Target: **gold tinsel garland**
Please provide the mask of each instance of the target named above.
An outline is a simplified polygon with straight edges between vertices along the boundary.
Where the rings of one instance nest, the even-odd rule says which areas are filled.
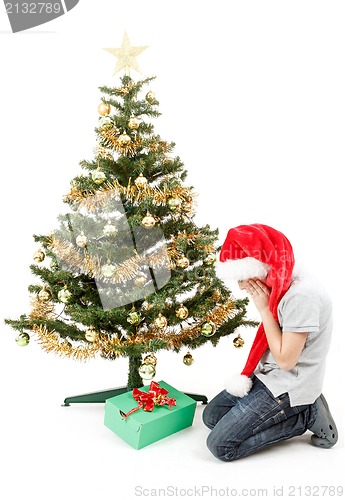
[[[53,312],[54,308],[54,304],[51,300],[45,301],[40,301],[37,295],[33,295],[30,300],[31,306],[31,311],[29,317],[34,320],[37,319],[51,319],[55,317],[55,315]]]
[[[200,330],[203,323],[208,322],[213,322],[218,329],[227,319],[233,316],[235,309],[235,303],[231,297],[223,304],[219,304],[209,313],[202,318],[199,318],[194,324],[183,327],[178,333],[174,330],[168,327],[164,329],[159,329],[153,326],[144,333],[138,332],[136,336],[121,340],[116,337],[109,338],[106,334],[101,335],[92,343],[85,343],[74,346],[66,339],[62,339],[56,331],[49,331],[45,325],[33,325],[32,329],[37,334],[39,343],[44,350],[48,352],[53,352],[60,355],[83,361],[90,358],[94,358],[97,354],[107,357],[117,357],[125,354],[128,347],[139,345],[143,347],[147,352],[152,350],[152,340],[158,339],[166,342],[167,349],[176,349],[200,336]]]
[[[88,191],[82,191],[72,187],[69,193],[64,197],[64,201],[68,203],[77,203],[79,209],[85,209],[90,213],[94,212],[107,205],[112,199],[119,200],[123,196],[132,203],[137,203],[141,202],[145,199],[149,198],[157,205],[166,205],[170,198],[177,198],[192,203],[196,197],[196,193],[190,188],[177,186],[169,190],[165,184],[162,189],[157,187],[152,187],[148,185],[141,187],[136,186],[130,179],[126,187],[123,186],[116,180],[107,183],[99,188],[96,192]]]
[[[169,349],[179,347],[187,341],[191,341],[200,336],[200,329],[204,322],[213,322],[217,329],[228,319],[233,315],[235,308],[234,300],[230,298],[223,304],[219,304],[209,313],[192,324],[181,328],[180,332],[176,333],[176,331],[170,331],[169,326],[165,329],[158,329],[153,326],[145,334],[145,339],[152,338],[159,338],[167,340],[168,346]]]
[[[113,147],[115,151],[121,154],[132,156],[136,151],[142,144],[141,139],[139,135],[137,135],[136,140],[130,140],[127,142],[121,140],[121,136],[118,129],[113,127],[101,127],[100,132],[102,137],[106,142],[105,146],[108,148]]]
[[[152,151],[156,152],[160,150],[164,153],[168,153],[170,149],[170,148],[169,144],[165,141],[161,141],[153,139],[148,145],[149,149]]]
[[[58,258],[69,265],[71,270],[86,274],[108,283],[122,283],[135,277],[138,273],[143,265],[147,265],[154,268],[165,266],[171,266],[171,263],[167,261],[167,256],[165,251],[157,251],[149,256],[141,255],[137,254],[115,267],[113,275],[107,279],[102,272],[102,263],[98,255],[90,256],[84,248],[84,255],[78,252],[73,245],[65,241],[60,240],[53,235],[50,240],[50,246]]]
[[[188,245],[193,244],[200,235],[197,233],[184,234],[180,233],[167,245],[167,252],[164,247],[161,251],[157,250],[148,257],[144,256],[138,254],[117,265],[112,278],[105,278],[102,272],[102,263],[98,255],[91,256],[87,253],[87,249],[84,249],[84,255],[74,247],[71,243],[59,239],[55,236],[51,236],[49,245],[54,252],[56,256],[69,265],[71,270],[83,273],[107,282],[108,283],[122,283],[135,277],[140,272],[141,266],[146,265],[154,268],[163,267],[167,267],[172,270],[176,268],[176,260],[181,257],[181,252],[176,248],[178,239],[183,237]],[[206,252],[214,252],[214,247],[212,243],[208,245],[194,245],[201,248]]]
[[[110,149],[100,145],[97,145],[95,148],[95,152],[96,156],[98,156],[102,158],[107,159],[113,160],[114,159],[112,151]]]
[[[96,341],[90,344],[79,345],[75,347],[66,339],[61,339],[60,335],[53,330],[49,331],[45,325],[33,325],[32,329],[36,334],[38,338],[38,342],[42,349],[49,353],[53,352],[63,357],[68,357],[80,361],[85,361],[88,359],[96,357],[100,350],[100,342]]]

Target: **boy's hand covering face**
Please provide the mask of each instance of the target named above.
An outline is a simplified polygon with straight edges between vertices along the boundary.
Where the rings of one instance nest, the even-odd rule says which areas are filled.
[[[271,291],[269,287],[264,283],[258,279],[252,279],[248,281],[248,289],[247,287],[248,292],[251,296],[255,305],[259,312],[261,312],[269,308],[269,299]]]

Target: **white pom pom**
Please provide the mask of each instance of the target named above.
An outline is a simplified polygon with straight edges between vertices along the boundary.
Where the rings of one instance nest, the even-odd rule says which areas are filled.
[[[251,379],[245,375],[238,374],[232,376],[226,383],[226,390],[231,394],[238,397],[242,397],[248,394],[251,389],[253,383]]]
[[[228,260],[224,262],[216,262],[215,270],[218,277],[224,281],[229,280],[236,280],[234,281],[244,280],[252,278],[262,278],[266,277],[270,269],[269,265],[261,262],[253,257],[245,257],[245,258],[234,260]]]

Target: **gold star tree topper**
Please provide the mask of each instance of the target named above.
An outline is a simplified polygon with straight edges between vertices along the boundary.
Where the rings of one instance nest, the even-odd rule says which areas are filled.
[[[130,67],[141,74],[141,70],[135,58],[144,51],[148,46],[142,46],[136,47],[132,47],[127,33],[124,33],[124,35],[121,48],[109,48],[103,49],[109,52],[117,58],[117,63],[115,68],[114,75],[124,69],[126,75],[129,75]]]

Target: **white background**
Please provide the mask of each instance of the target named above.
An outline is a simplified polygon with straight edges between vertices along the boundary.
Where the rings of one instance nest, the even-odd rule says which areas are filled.
[[[15,317],[29,310],[27,287],[33,281],[29,268],[35,248],[31,234],[47,234],[64,208],[61,197],[68,192],[70,179],[80,173],[79,160],[93,158],[100,85],[117,84],[119,78],[112,76],[117,60],[101,48],[120,46],[125,29],[134,45],[150,46],[138,59],[144,76],[158,75],[151,88],[156,94],[163,114],[156,122],[156,131],[164,139],[176,142],[175,153],[181,157],[189,174],[187,181],[199,192],[196,222],[220,228],[220,243],[231,226],[256,222],[268,224],[284,232],[293,244],[298,259],[319,276],[333,298],[335,326],[324,389],[341,433],[343,426],[342,384],[343,342],[343,218],[344,118],[345,114],[344,31],[345,9],[342,1],[166,1],[134,0],[126,2],[80,0],[80,4],[64,17],[24,33],[12,34],[3,8],[0,15],[1,78],[0,82],[2,274],[0,318]],[[243,488],[266,488],[272,497],[276,488],[285,484],[284,497],[293,492],[288,486],[304,486],[294,496],[304,497],[306,485],[342,485],[343,438],[332,450],[319,450],[309,445],[310,433],[238,462],[222,463],[213,458],[204,444],[208,432],[201,423],[202,406],[198,406],[193,427],[141,450],[133,450],[103,425],[104,405],[60,407],[65,396],[123,385],[127,378],[127,359],[111,362],[97,360],[82,364],[48,355],[33,342],[26,348],[19,348],[14,341],[16,333],[2,325],[0,339],[1,420],[0,435],[1,473],[0,492],[5,500],[25,498],[135,498],[135,486],[158,489],[170,485],[181,489],[176,492],[191,496],[194,486],[208,485],[219,489],[228,487],[244,496]],[[181,390],[205,393],[210,398],[222,389],[228,371],[243,367],[255,330],[243,330],[246,347],[239,351],[232,346],[232,337],[223,340],[215,350],[210,345],[193,352],[195,363],[190,367],[183,366],[181,354],[159,353],[156,380],[164,380]],[[252,306],[248,316],[258,318]],[[241,296],[235,285],[232,292]]]

